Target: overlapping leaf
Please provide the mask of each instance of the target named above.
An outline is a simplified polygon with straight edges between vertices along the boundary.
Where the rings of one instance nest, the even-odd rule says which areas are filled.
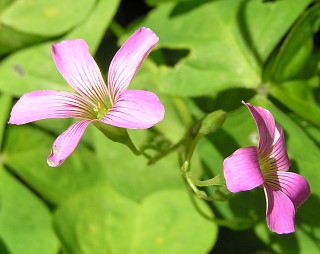
[[[186,2],[178,4],[172,3],[160,4],[148,16],[143,22],[143,25],[148,26],[155,30],[160,38],[159,46],[165,48],[190,50],[190,54],[172,68],[163,67],[160,78],[161,88],[167,93],[176,95],[189,96],[215,95],[221,91],[236,87],[257,88],[262,81],[262,65],[299,15],[310,2],[309,0],[291,1],[277,1],[273,2],[253,1],[212,1]]]
[[[51,44],[54,42],[49,42],[38,45],[13,53],[0,64],[0,74],[2,81],[0,84],[0,91],[13,95],[18,97],[27,92],[35,90],[48,89],[66,90],[70,89],[67,84],[60,75],[55,66],[51,56]],[[73,39],[82,38],[86,40],[90,46],[91,53],[93,53],[97,50],[104,33],[114,14],[119,4],[119,0],[100,0],[91,11],[89,16],[84,22],[62,38],[59,40],[68,39]],[[79,1],[83,4],[85,2]]]

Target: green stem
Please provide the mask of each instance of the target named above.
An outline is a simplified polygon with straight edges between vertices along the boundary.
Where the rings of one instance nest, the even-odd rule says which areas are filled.
[[[150,165],[155,163],[172,152],[176,150],[176,148],[177,148],[181,145],[181,141],[178,142],[178,143],[163,151],[157,155],[153,157],[152,157],[148,155],[143,151],[146,149],[143,149],[142,154],[148,158],[149,160],[148,164]]]
[[[209,196],[207,194],[205,191],[199,190],[198,186],[201,187],[216,185],[224,186],[224,178],[220,175],[217,176],[211,179],[203,181],[201,181],[194,177],[189,169],[190,163],[187,161],[185,161],[182,166],[181,168],[181,172],[184,177],[184,178],[195,194],[200,198],[209,201],[222,201],[227,199],[228,195],[226,193],[220,192],[222,193],[217,193],[213,195]]]
[[[193,120],[187,107],[183,99],[177,97],[172,99],[181,117],[182,121],[183,121],[185,126],[189,127],[192,126],[193,122]]]
[[[195,185],[201,187],[214,186],[223,186],[225,185],[225,181],[223,176],[221,174],[216,176],[213,178],[206,180],[202,180],[202,181],[198,179],[192,175],[191,171],[189,171],[186,173],[186,177],[190,179],[194,184]]]
[[[203,135],[198,132],[194,139],[192,139],[191,143],[188,148],[188,152],[187,153],[186,158],[185,160],[189,162],[190,162],[196,147],[199,141]]]

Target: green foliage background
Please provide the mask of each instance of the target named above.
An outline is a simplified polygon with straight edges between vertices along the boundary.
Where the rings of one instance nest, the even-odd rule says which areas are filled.
[[[320,253],[320,90],[319,86],[320,60],[319,48],[320,2],[316,0],[147,0],[143,1],[117,0],[2,0],[0,4],[0,246],[0,254],[112,253]],[[181,177],[177,150],[150,165],[145,157],[133,155],[127,147],[107,139],[94,127],[89,127],[76,150],[60,168],[52,169],[45,163],[54,139],[70,125],[71,119],[45,120],[22,126],[7,125],[11,108],[19,97],[27,92],[44,89],[72,90],[58,72],[51,57],[51,44],[61,40],[83,38],[88,44],[102,71],[106,74],[112,57],[118,48],[133,31],[142,26],[150,27],[161,39],[134,79],[129,88],[150,90],[158,94],[166,109],[165,120],[148,131],[128,131],[137,147],[153,147],[159,155],[188,135],[192,126],[210,112],[220,109],[227,111],[227,119],[221,128],[200,140],[192,160],[192,172],[202,179],[208,179],[222,172],[222,160],[241,146],[253,145],[256,128],[248,111],[241,103],[241,99],[266,108],[284,128],[289,156],[292,162],[291,170],[303,175],[310,183],[312,195],[296,214],[296,233],[288,235],[276,235],[268,230],[265,220],[265,201],[262,189],[233,195],[226,201],[207,202],[196,197]],[[215,194],[216,188],[206,188],[207,193]]]

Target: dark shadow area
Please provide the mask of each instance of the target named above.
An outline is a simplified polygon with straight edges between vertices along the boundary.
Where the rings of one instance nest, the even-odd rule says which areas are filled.
[[[301,252],[297,239],[296,235],[294,233],[292,234],[284,234],[280,235],[273,233],[270,231],[269,235],[270,239],[270,244],[277,243],[279,246],[281,250],[280,253],[300,254]]]
[[[317,244],[319,250],[320,252],[320,239],[319,234],[316,233],[314,229],[320,227],[320,216],[319,218],[320,210],[320,199],[317,195],[311,194],[307,201],[299,208],[297,214],[296,219],[296,223],[305,234]],[[303,223],[304,224],[308,224],[308,228],[304,227]]]
[[[219,231],[218,239],[216,244],[210,253],[213,254],[227,254],[236,253],[241,254],[262,253],[266,253],[270,254],[274,253],[256,236],[253,230],[245,230],[240,232],[231,230],[227,228],[222,227]]]
[[[163,48],[161,49],[160,49],[163,60],[164,61],[166,65],[173,67],[174,66],[182,59],[188,56],[190,52],[190,50],[186,49],[173,49]]]
[[[306,224],[310,225],[312,227],[320,227],[320,215],[319,217],[320,211],[320,199],[317,195],[313,194],[311,194],[307,201],[299,208],[297,214],[296,219],[296,223],[297,225]],[[320,238],[316,241],[320,243]]]
[[[127,26],[138,19],[139,19],[145,16],[152,8],[146,4],[144,0],[122,0],[116,14],[114,19],[120,26],[125,27]]]
[[[177,4],[173,9],[169,16],[171,17],[175,17],[176,16],[181,15],[194,9],[200,6],[209,2],[218,1],[222,1],[220,0],[196,0],[192,1],[188,1],[180,3]]]
[[[218,95],[214,98],[210,97],[202,97],[194,98],[194,100],[197,105],[203,112],[208,113],[212,112],[216,110],[221,109],[227,112],[235,110],[239,108],[239,104],[242,100],[247,101],[248,101],[256,94],[254,90],[242,88],[233,88],[235,89],[231,89],[225,90],[217,94]]]
[[[0,254],[10,254],[10,252],[1,238],[0,236]]]
[[[115,23],[119,25],[124,28],[139,19],[144,17],[151,9],[145,2],[144,0],[122,0],[116,13],[114,19]],[[116,35],[112,33],[112,32],[109,28],[105,34],[96,53],[95,58],[97,62],[102,74],[106,74],[108,70],[111,61],[113,57],[119,48],[117,44],[118,39]]]
[[[252,0],[248,0],[246,1],[242,1],[239,8],[237,15],[237,18],[239,29],[246,44],[248,49],[252,54],[256,60],[259,65],[262,66],[263,62],[257,50],[257,48],[253,41],[250,29],[249,28],[248,20],[246,18],[247,14],[246,16],[247,4]],[[273,0],[272,2],[269,4],[272,4]]]
[[[240,146],[232,136],[222,128],[219,129],[219,130],[214,133],[210,134],[207,135],[207,136],[217,149],[223,158],[225,158],[232,154],[235,150],[237,150]]]

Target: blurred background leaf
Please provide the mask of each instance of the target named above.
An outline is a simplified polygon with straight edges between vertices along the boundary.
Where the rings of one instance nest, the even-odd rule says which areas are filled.
[[[139,203],[134,202],[122,196],[109,187],[105,186],[100,186],[83,192],[64,203],[55,213],[55,225],[68,253],[161,253],[204,253],[208,251],[214,243],[218,233],[216,225],[200,215],[194,208],[186,192],[182,190],[168,190],[157,192],[148,196]],[[207,206],[201,202],[201,209],[205,209],[207,213],[211,213]],[[67,220],[69,225],[64,224]],[[193,244],[196,239],[197,244]],[[118,239],[126,239],[121,241]]]
[[[0,251],[5,254],[9,253],[16,254],[22,253],[29,254],[41,253],[46,254],[53,254],[58,252],[60,245],[52,226],[52,217],[50,211],[41,200],[33,193],[29,189],[25,187],[11,175],[0,165],[0,189],[1,197],[0,220],[0,237],[3,246],[0,246]]]

